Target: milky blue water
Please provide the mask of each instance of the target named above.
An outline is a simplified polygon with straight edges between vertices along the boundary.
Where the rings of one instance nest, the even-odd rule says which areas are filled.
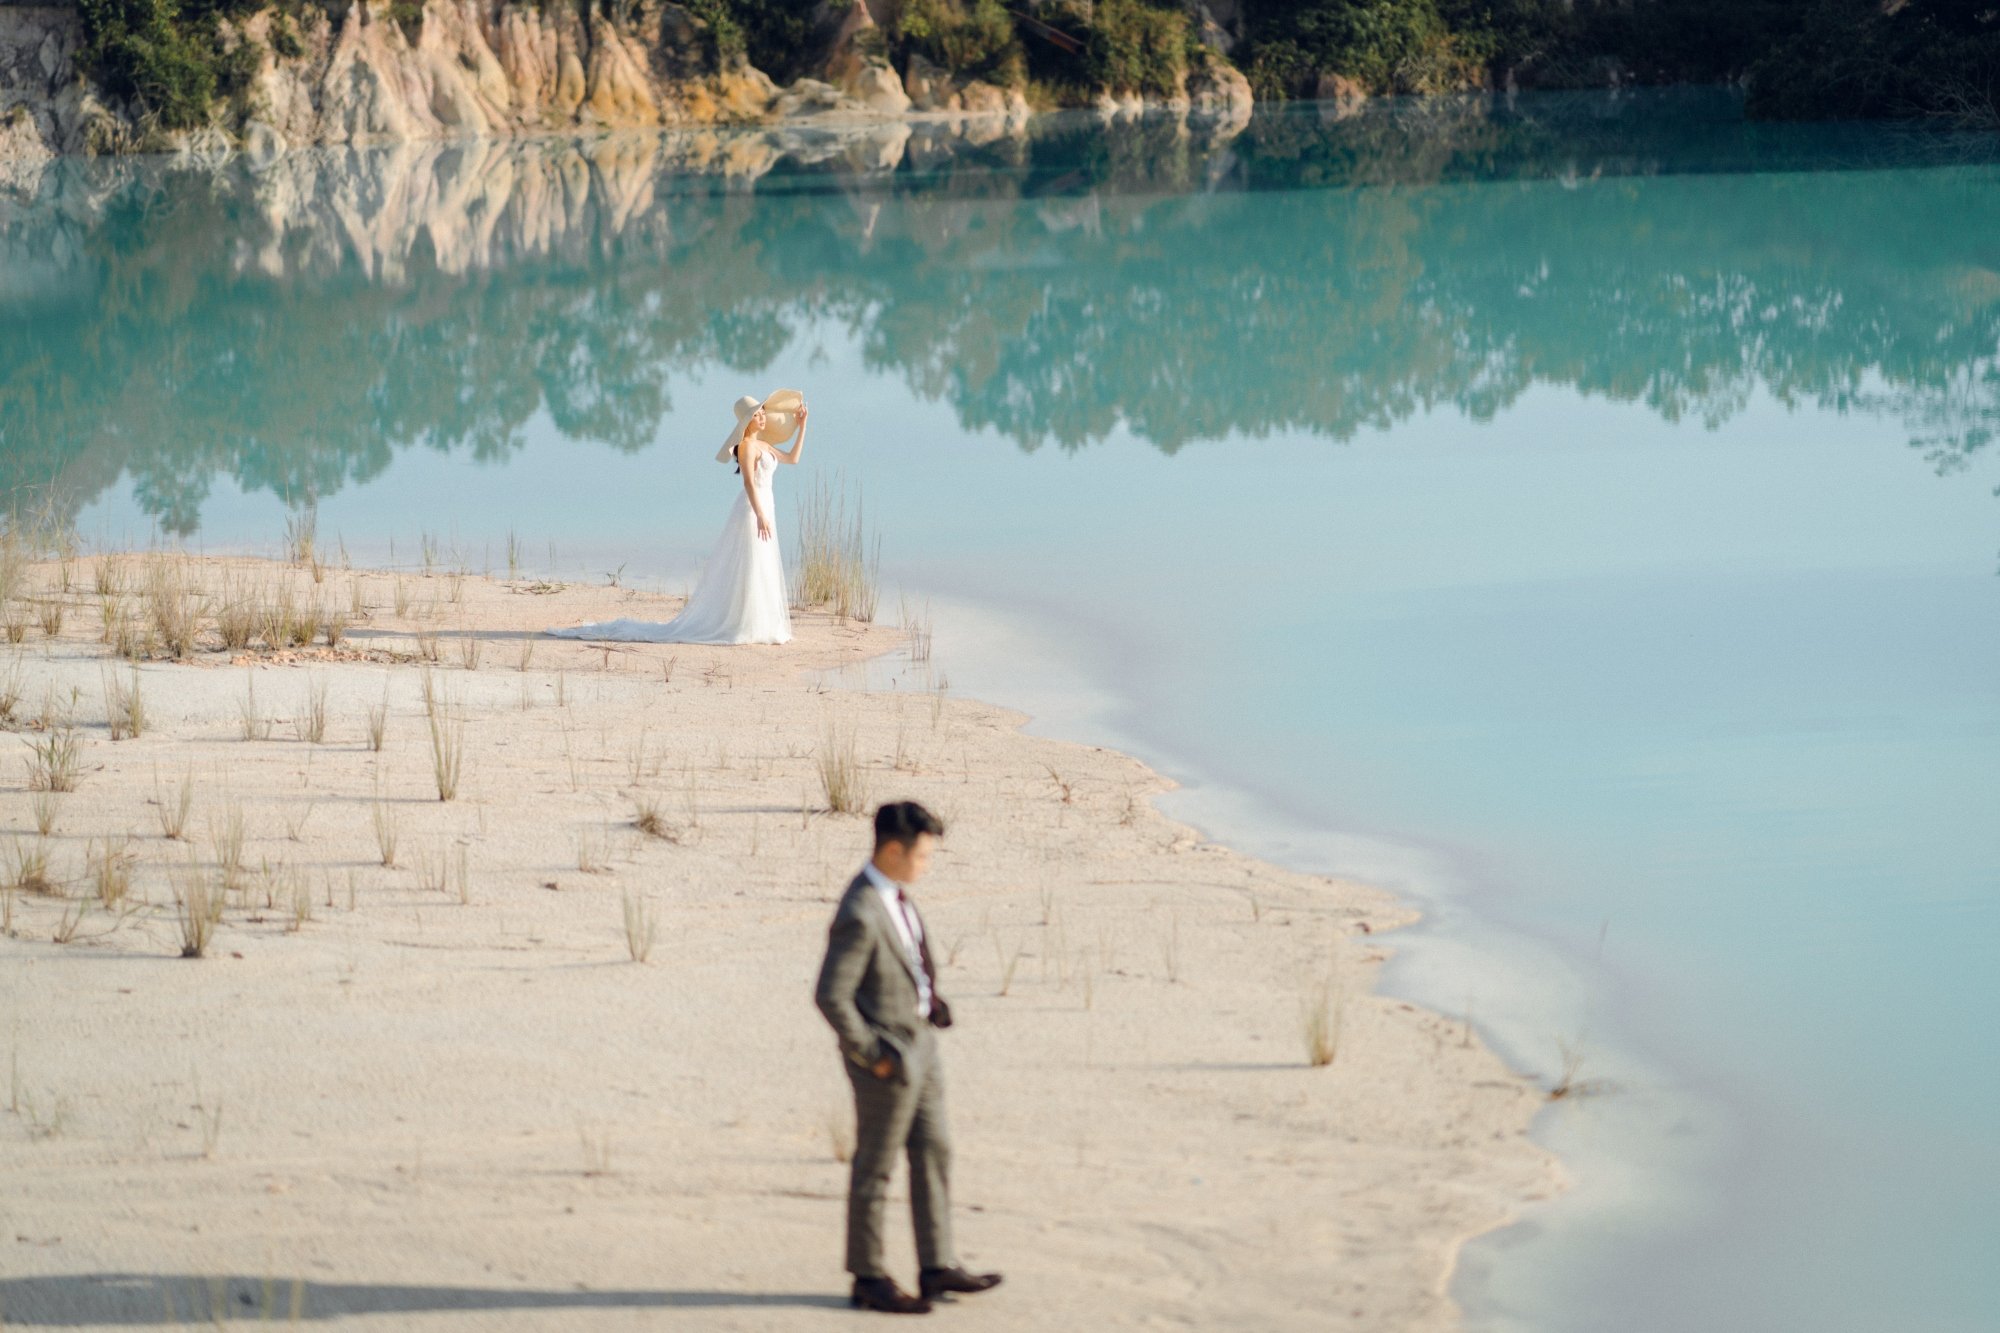
[[[796,384],[815,409],[807,467],[863,487],[890,583],[931,601],[952,688],[1030,706],[1043,729],[1126,744],[1187,783],[1170,807],[1221,836],[1303,865],[1376,877],[1424,906],[1389,982],[1479,1024],[1516,1066],[1553,1081],[1571,1048],[1598,1095],[1554,1105],[1538,1131],[1567,1160],[1577,1188],[1468,1251],[1456,1288],[1477,1327],[1561,1330],[1983,1330],[1999,1327],[2000,1051],[2000,497],[2000,143],[1877,127],[1747,126],[1728,97],[1701,93],[1387,105],[1344,120],[1308,106],[1265,112],[1232,142],[1156,123],[1041,120],[1026,141],[796,136],[756,179],[678,171],[679,142],[629,139],[294,155],[269,164],[70,163],[0,200],[0,488],[56,488],[95,540],[266,546],[304,503],[361,558],[414,559],[419,532],[497,568],[514,533],[535,572],[685,581],[729,504],[734,479],[710,460],[735,394]]]

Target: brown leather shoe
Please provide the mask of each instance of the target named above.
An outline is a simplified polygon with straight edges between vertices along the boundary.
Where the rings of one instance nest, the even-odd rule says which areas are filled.
[[[855,1308],[898,1314],[928,1314],[932,1309],[929,1299],[912,1296],[900,1289],[891,1278],[864,1278],[856,1277],[849,1303]]]
[[[963,1294],[983,1292],[1000,1284],[1003,1278],[999,1273],[971,1274],[961,1267],[922,1270],[919,1281],[921,1294],[927,1300],[935,1300],[948,1293]]]

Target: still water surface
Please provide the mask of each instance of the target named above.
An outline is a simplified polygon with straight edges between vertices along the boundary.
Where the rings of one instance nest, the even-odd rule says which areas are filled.
[[[815,408],[809,466],[863,484],[889,582],[935,600],[940,664],[954,688],[1033,708],[1043,729],[1124,744],[1188,783],[1170,805],[1220,836],[1310,867],[1377,877],[1425,906],[1390,981],[1482,1026],[1516,1065],[1553,1079],[1569,1046],[1609,1091],[1552,1109],[1540,1129],[1578,1177],[1575,1192],[1469,1251],[1457,1287],[1479,1327],[1554,1330],[1966,1330],[1999,1328],[2000,1061],[1991,1024],[2000,1003],[2000,464],[2000,145],[1875,127],[1753,127],[1719,94],[1388,104],[1344,120],[1305,106],[1264,112],[1231,142],[1157,122],[1038,121],[1028,137],[980,144],[934,132],[739,140],[736,175],[687,170],[687,142],[634,139],[300,153],[267,164],[65,163],[0,203],[0,488],[57,486],[94,539],[266,545],[304,502],[360,557],[412,556],[420,531],[498,565],[510,532],[565,576],[687,579],[729,504],[734,478],[710,460],[736,393],[799,384]]]

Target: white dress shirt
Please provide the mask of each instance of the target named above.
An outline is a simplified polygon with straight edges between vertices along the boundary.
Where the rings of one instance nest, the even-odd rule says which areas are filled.
[[[922,926],[914,911],[904,911],[901,886],[877,869],[872,862],[864,863],[863,872],[880,895],[895,926],[900,943],[904,949],[917,983],[919,1017],[927,1019],[931,1011],[931,985],[922,960]]]

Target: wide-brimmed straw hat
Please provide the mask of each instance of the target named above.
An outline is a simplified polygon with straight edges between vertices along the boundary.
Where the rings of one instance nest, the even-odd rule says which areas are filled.
[[[770,444],[780,443],[791,435],[796,426],[797,414],[803,406],[803,395],[796,389],[779,389],[761,402],[749,394],[738,398],[733,405],[736,421],[716,457],[718,462],[733,461],[737,443],[741,437],[743,423],[761,406],[766,412],[766,423],[756,437]]]

